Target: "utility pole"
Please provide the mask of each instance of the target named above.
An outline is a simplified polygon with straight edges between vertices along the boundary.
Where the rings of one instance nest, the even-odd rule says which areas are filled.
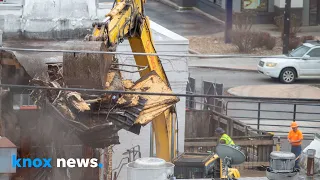
[[[317,25],[319,25],[320,23],[320,1],[318,0],[317,3],[317,19],[316,17],[317,21]]]
[[[226,0],[226,4],[225,8],[226,13],[225,28],[225,43],[231,43],[231,35],[230,35],[232,30],[232,26],[233,22],[232,18],[233,14],[233,1],[231,0]]]
[[[291,10],[291,0],[286,0],[285,3],[286,3],[285,5],[284,18],[283,41],[283,54],[288,54],[289,48],[288,49],[289,42],[290,30],[290,26]]]

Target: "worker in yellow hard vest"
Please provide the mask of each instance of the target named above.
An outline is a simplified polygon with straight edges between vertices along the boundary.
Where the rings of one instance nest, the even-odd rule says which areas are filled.
[[[231,138],[232,137],[228,136],[222,128],[218,127],[215,131],[215,133],[219,136],[220,140],[219,138],[219,143],[229,145],[235,145],[235,144]]]
[[[215,132],[217,135],[219,139],[218,143],[228,145],[235,145],[235,144],[230,136],[228,136],[222,128],[218,127],[219,128],[216,128]],[[220,161],[220,167],[223,167],[221,168],[220,169],[220,177],[221,179],[225,179],[227,178],[227,174],[231,173],[230,172],[235,173],[240,177],[240,175],[237,169],[232,168],[230,164],[228,167],[229,167],[229,172],[227,172],[226,173],[226,168],[223,164],[223,160],[221,158]]]

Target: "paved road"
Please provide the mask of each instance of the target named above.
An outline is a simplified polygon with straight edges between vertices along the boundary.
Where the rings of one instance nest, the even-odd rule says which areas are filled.
[[[152,0],[148,0],[145,6],[145,12],[148,17],[153,21],[170,30],[180,35],[185,36],[207,35],[223,31],[224,30],[224,26],[212,20],[207,17],[197,13],[191,10],[185,11],[179,11],[173,8],[156,1]],[[100,0],[100,2],[113,2],[113,0]]]
[[[257,70],[257,64],[259,63],[260,59],[258,58],[234,58],[236,57],[230,58],[201,58],[191,57],[190,59],[189,57],[188,63],[189,67],[205,68],[209,67],[216,68],[227,68],[231,69],[255,71]]]
[[[189,72],[191,77],[196,79],[196,86],[197,92],[199,92],[200,94],[201,80],[219,83],[223,83],[225,89],[228,89],[232,87],[243,85],[252,85],[271,84],[275,82],[270,78],[264,77],[263,75],[253,72],[236,71],[222,70],[206,68],[189,68]]]
[[[145,6],[146,14],[151,20],[157,23],[174,32],[183,36],[206,35],[215,33],[223,31],[223,25],[193,11],[178,11],[173,8],[153,0],[148,0]]]
[[[270,78],[261,74],[255,72],[237,71],[224,70],[205,68],[189,68],[189,72],[191,77],[195,78],[197,83],[197,89],[199,93],[200,87],[201,79],[207,81],[215,82],[218,83],[222,83],[224,84],[224,88],[226,89],[237,86],[246,85],[263,85],[274,84],[278,83],[277,81],[273,80]],[[313,79],[309,80],[297,80],[297,83],[302,84],[320,84],[320,78],[319,80]]]

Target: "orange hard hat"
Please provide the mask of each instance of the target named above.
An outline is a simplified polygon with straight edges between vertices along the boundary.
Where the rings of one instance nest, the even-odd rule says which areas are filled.
[[[291,128],[298,127],[298,124],[296,122],[292,122],[291,124]]]

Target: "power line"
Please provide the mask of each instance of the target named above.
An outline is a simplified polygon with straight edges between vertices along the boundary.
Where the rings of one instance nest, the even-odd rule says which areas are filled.
[[[8,84],[0,84],[0,87],[5,87],[15,89],[21,88],[28,89],[40,89],[49,90],[66,91],[70,91],[91,92],[99,93],[112,94],[135,94],[140,95],[161,96],[168,96],[189,97],[205,97],[209,98],[226,99],[236,99],[257,100],[262,100],[283,101],[288,101],[293,102],[295,101],[300,103],[304,102],[307,103],[314,102],[315,104],[319,104],[319,99],[301,98],[279,98],[263,97],[259,97],[237,96],[227,96],[219,95],[197,94],[193,94],[171,93],[164,93],[142,92],[130,91],[108,90],[96,89],[74,88],[64,88],[62,87],[58,88],[39,86],[20,85]]]
[[[51,52],[72,53],[83,53],[102,54],[106,54],[125,55],[146,56],[154,56],[183,57],[188,57],[209,58],[276,58],[276,56],[258,56],[238,55],[223,55],[203,54],[183,54],[163,53],[145,53],[125,52],[114,52],[98,51],[78,50],[64,50],[44,49],[34,49],[20,48],[4,47],[0,47],[0,50],[17,51],[38,52]],[[301,57],[282,57],[280,58],[291,59],[301,59]]]

